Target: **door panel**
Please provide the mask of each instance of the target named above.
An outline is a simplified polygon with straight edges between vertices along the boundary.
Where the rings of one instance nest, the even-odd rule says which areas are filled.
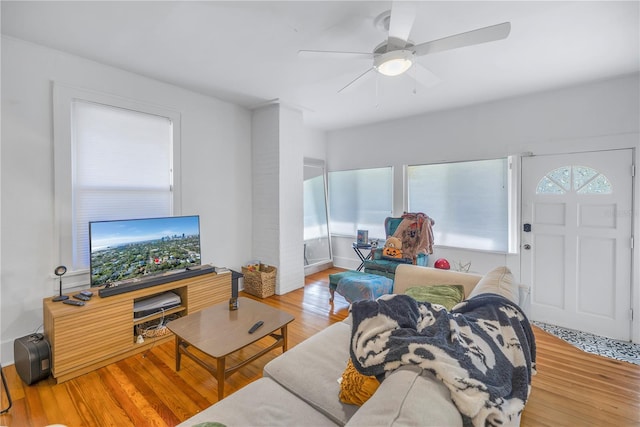
[[[633,150],[612,150],[599,152],[527,157],[522,159],[522,223],[531,223],[531,232],[522,232],[522,279],[531,285],[531,319],[619,339],[630,340],[631,274],[632,186]]]
[[[539,224],[565,226],[566,208],[565,203],[541,203],[535,205],[534,218]]]
[[[565,306],[565,291],[562,285],[565,274],[564,267],[566,263],[564,260],[564,239],[562,236],[552,235],[536,234],[534,241],[536,260],[536,265],[556,265],[556,268],[543,268],[536,272],[537,283],[536,292],[532,292],[533,296],[532,301],[538,304],[563,309]]]
[[[587,238],[580,238],[578,244],[579,257],[578,275],[578,290],[577,294],[578,302],[577,309],[579,313],[603,316],[609,319],[615,320],[615,288],[609,293],[602,292],[602,283],[615,283],[615,274],[612,263],[600,263],[591,261],[601,258],[610,259],[615,259],[615,240],[611,239]]]

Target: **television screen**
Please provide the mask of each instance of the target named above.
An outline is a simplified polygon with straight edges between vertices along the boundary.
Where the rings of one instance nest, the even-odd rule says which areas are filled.
[[[89,222],[91,286],[99,286],[130,279],[149,277],[166,272],[183,270],[191,266],[200,265],[201,261],[199,215],[155,218],[135,219]]]

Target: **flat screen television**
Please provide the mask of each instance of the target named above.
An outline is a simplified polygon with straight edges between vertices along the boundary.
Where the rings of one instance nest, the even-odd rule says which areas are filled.
[[[152,218],[100,221],[89,222],[91,286],[100,286],[136,278],[144,278],[175,271],[181,271],[187,268],[201,264],[200,234],[199,215]]]

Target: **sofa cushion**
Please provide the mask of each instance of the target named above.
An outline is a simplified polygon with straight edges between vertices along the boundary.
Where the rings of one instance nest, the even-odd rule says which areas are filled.
[[[268,378],[261,378],[220,401],[181,423],[176,427],[194,427],[201,423],[220,423],[228,427],[241,426],[273,426],[277,425],[288,426],[300,425],[302,419],[305,425],[314,426],[330,426],[335,427],[334,423],[272,380]]]
[[[404,293],[421,302],[428,302],[434,304],[439,304],[450,310],[457,304],[464,299],[464,287],[461,285],[433,285],[429,286],[418,286],[412,287],[406,290]]]
[[[401,367],[388,376],[381,384],[376,392],[347,423],[347,427],[394,426],[419,426],[423,427],[436,426],[462,426],[462,417],[451,400],[449,390],[430,373],[414,366]]]
[[[498,294],[517,304],[519,303],[518,293],[518,289],[511,271],[506,266],[502,266],[493,269],[483,276],[469,295],[468,298],[471,298],[477,295],[488,293]]]
[[[413,286],[440,285],[448,284],[463,285],[465,289],[465,295],[468,296],[475,287],[482,276],[476,274],[464,273],[451,270],[443,270],[430,267],[422,267],[404,264],[397,267],[394,283],[394,292],[398,294],[404,293],[406,289]]]
[[[351,325],[345,322],[339,322],[330,326],[319,333],[312,336],[265,365],[263,375],[271,378],[291,392],[304,400],[339,425],[344,425],[358,409],[358,406],[342,403],[339,399],[340,386],[338,382],[349,360],[349,343],[351,331]]]

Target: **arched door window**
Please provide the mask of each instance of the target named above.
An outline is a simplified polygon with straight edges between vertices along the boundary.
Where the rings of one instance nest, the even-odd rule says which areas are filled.
[[[559,195],[573,191],[579,194],[612,194],[612,187],[608,179],[604,175],[593,169],[585,166],[577,166],[564,166],[556,169],[546,174],[538,183],[536,190],[536,194]]]

